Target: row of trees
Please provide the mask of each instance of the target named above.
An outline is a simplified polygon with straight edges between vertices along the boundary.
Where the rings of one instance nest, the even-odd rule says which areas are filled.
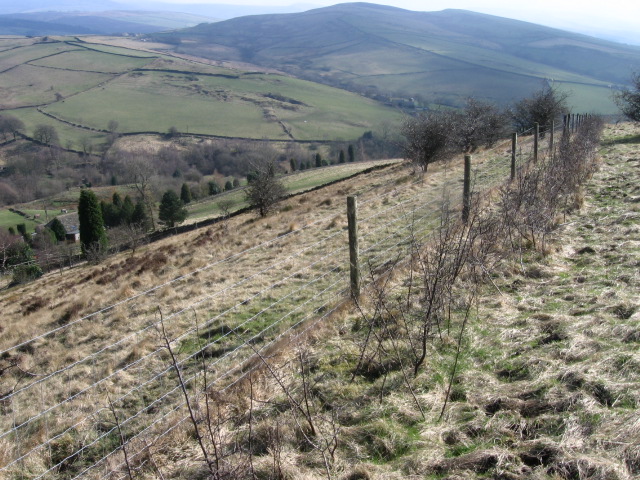
[[[94,192],[89,189],[83,189],[80,194],[78,209],[81,248],[85,256],[95,255],[106,251],[108,246],[107,227],[114,228],[122,225],[135,226],[146,232],[150,227],[150,219],[143,199],[139,199],[135,205],[127,194],[123,200],[118,193],[114,193],[110,203],[105,201],[100,202]],[[276,176],[277,166],[276,161],[264,161],[255,165],[246,191],[246,198],[261,216],[266,216],[285,194],[285,188]],[[158,218],[167,228],[173,228],[184,221],[188,215],[185,205],[191,201],[191,195],[187,184],[183,184],[180,195],[172,189],[166,190],[161,199],[158,210]]]
[[[517,102],[511,109],[503,110],[492,104],[470,99],[462,110],[432,110],[407,119],[403,125],[401,131],[406,140],[404,146],[405,156],[426,171],[429,164],[448,158],[458,153],[471,153],[481,147],[488,147],[505,136],[509,129],[515,128],[520,131],[524,131],[535,123],[539,123],[542,132],[549,128],[554,120],[567,111],[567,96],[547,85],[529,97]]]
[[[408,119],[404,122],[401,131],[406,140],[404,147],[405,157],[413,161],[425,171],[429,164],[449,157],[457,153],[470,153],[482,146],[489,146],[505,135],[507,129],[514,128],[518,131],[525,131],[538,122],[542,134],[551,127],[552,123],[568,111],[567,99],[568,95],[557,90],[550,86],[546,86],[521,100],[508,109],[502,110],[491,104],[469,99],[463,110],[436,110],[427,112]],[[614,99],[625,116],[634,121],[640,121],[640,73],[633,73],[630,88],[622,89],[614,95]]]

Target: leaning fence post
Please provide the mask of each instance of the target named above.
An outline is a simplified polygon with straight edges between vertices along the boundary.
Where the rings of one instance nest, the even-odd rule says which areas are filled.
[[[510,177],[512,181],[515,179],[516,169],[516,158],[517,146],[517,142],[518,136],[516,131],[512,134],[512,138],[511,161],[511,175]]]
[[[357,299],[360,295],[360,279],[359,258],[358,237],[357,214],[357,196],[347,196],[347,203],[348,230],[349,242],[350,266],[350,278],[351,294],[353,298]]]
[[[463,197],[462,221],[466,223],[468,220],[470,211],[471,203],[471,191],[470,187],[471,175],[471,155],[466,154],[464,158],[464,176]]]
[[[533,156],[534,163],[538,161],[538,142],[540,130],[538,121],[535,123],[534,134],[534,158]]]

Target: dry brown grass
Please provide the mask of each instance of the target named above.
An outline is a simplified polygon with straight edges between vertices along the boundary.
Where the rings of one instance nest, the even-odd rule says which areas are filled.
[[[526,473],[525,465],[537,475],[564,475],[585,465],[571,449],[593,450],[611,436],[593,434],[606,422],[593,420],[598,415],[619,428],[619,447],[611,447],[612,454],[585,467],[596,472],[624,471],[622,464],[637,465],[631,445],[638,428],[625,413],[638,398],[633,366],[640,362],[634,350],[637,319],[622,325],[621,321],[637,302],[628,292],[637,284],[637,241],[624,236],[634,220],[608,206],[598,237],[579,240],[588,245],[618,236],[627,238],[612,258],[599,255],[590,265],[566,245],[575,244],[589,218],[594,186],[585,197],[586,210],[564,229],[558,243],[566,246],[539,264],[509,265],[497,273],[496,284],[505,294],[496,299],[493,286],[481,304],[452,404],[446,414],[446,424],[436,422],[446,388],[442,379],[453,341],[444,341],[414,380],[415,395],[427,417],[423,421],[398,372],[350,383],[347,378],[360,341],[352,330],[358,315],[344,307],[334,323],[315,326],[307,344],[312,368],[319,430],[330,431],[330,411],[337,411],[345,436],[337,458],[330,465],[334,478],[421,478],[429,474],[471,475],[469,469],[482,469],[510,479]],[[344,195],[356,193],[360,195],[361,218],[372,217],[361,225],[364,251],[380,238],[394,235],[398,226],[385,224],[402,215],[414,215],[415,203],[427,204],[424,214],[443,196],[436,186],[459,175],[459,165],[434,168],[422,183],[396,185],[408,172],[398,165],[296,199],[297,207],[262,220],[249,215],[229,219],[226,226],[217,225],[165,240],[139,250],[134,257],[116,256],[97,266],[82,266],[3,293],[0,306],[5,315],[2,349],[62,324],[72,326],[3,359],[37,375],[56,370],[123,339],[121,344],[35,388],[39,393],[45,389],[51,395],[34,404],[27,393],[6,407],[6,418],[22,419],[153,353],[161,342],[156,329],[141,330],[164,314],[171,339],[248,298],[244,309],[262,310],[286,295],[288,309],[321,290],[320,284],[303,286],[334,265],[341,268],[334,278],[344,277],[345,254],[333,256],[345,243]],[[78,412],[49,425],[49,432],[62,430],[103,403],[105,390],[116,396],[128,392],[169,364],[166,354],[158,353],[118,374],[61,410]],[[186,423],[153,445],[146,457],[161,466],[165,478],[192,478],[203,471]],[[254,391],[256,428],[266,429],[275,421],[292,430],[296,420],[278,412],[285,400],[279,387],[262,369]],[[326,469],[317,454],[306,451],[297,435],[288,435],[281,445],[282,472],[290,478],[324,478]],[[129,394],[118,407],[122,413],[135,412],[175,384],[175,378],[168,377],[146,386],[150,401]],[[542,439],[558,451],[557,471],[551,472],[548,465],[529,466],[523,459],[542,448],[532,442]],[[208,339],[224,333],[248,314],[236,307],[200,332]],[[281,342],[268,358],[295,385],[294,353]],[[246,420],[248,392],[244,382],[225,404]],[[79,317],[154,287],[160,288],[74,325]],[[3,389],[33,381],[14,368],[2,375]],[[268,447],[253,467],[269,477],[276,456]],[[373,248],[370,256],[382,255],[371,267],[388,260],[387,243]],[[193,334],[177,349],[183,359],[194,350]],[[225,349],[216,344],[207,352],[213,362]],[[152,478],[158,475],[147,463],[140,475]],[[158,431],[178,420],[169,415]],[[226,363],[210,374],[218,375],[230,366]],[[163,414],[166,407],[161,404],[151,415]],[[305,247],[309,249],[296,258],[287,258]],[[578,275],[588,279],[573,289]],[[234,257],[211,268],[205,267],[228,257]],[[620,358],[610,359],[614,348]],[[393,215],[379,215],[387,208]],[[398,276],[399,292],[404,281]]]

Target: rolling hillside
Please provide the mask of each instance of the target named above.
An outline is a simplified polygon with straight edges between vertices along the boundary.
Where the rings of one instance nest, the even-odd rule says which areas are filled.
[[[147,44],[139,42],[141,50],[116,47],[93,42],[89,37],[82,40],[64,37],[47,39],[0,39],[0,87],[3,93],[0,103],[0,110],[21,119],[26,124],[25,133],[29,136],[38,124],[54,125],[60,137],[60,145],[80,151],[80,144],[88,139],[95,147],[106,143],[110,121],[117,121],[120,135],[165,134],[171,126],[180,132],[212,137],[261,139],[285,141],[298,140],[347,140],[357,138],[380,123],[398,121],[402,115],[395,110],[350,92],[262,70],[249,71],[220,67],[201,62],[187,60],[142,50]]]
[[[561,88],[573,93],[572,101],[576,109],[609,113],[616,111],[610,99],[610,87],[628,82],[631,73],[640,63],[640,49],[524,22],[461,10],[446,10],[438,12],[416,12],[366,3],[351,3],[294,14],[249,16],[164,34],[154,37],[176,44],[177,51],[218,59],[240,60],[281,69],[298,76],[367,93],[421,98],[427,103],[458,104],[468,96],[491,99],[504,104],[527,95],[546,81],[552,81]]]

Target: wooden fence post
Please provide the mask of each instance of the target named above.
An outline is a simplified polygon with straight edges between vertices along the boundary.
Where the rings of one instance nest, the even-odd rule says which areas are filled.
[[[357,196],[347,196],[347,203],[348,230],[349,244],[350,266],[350,278],[351,294],[354,299],[360,298],[360,279],[359,256],[358,237],[357,214]]]
[[[535,164],[538,160],[538,147],[539,149],[538,143],[540,130],[538,121],[535,123],[534,134],[534,154],[533,159]]]
[[[470,211],[471,203],[471,191],[470,187],[471,177],[471,155],[466,154],[464,158],[464,174],[463,197],[462,221],[466,223],[468,220]]]
[[[554,157],[554,140],[555,122],[553,121],[552,120],[551,125],[549,140],[549,157],[552,161]]]
[[[517,132],[512,133],[512,139],[511,162],[511,173],[510,177],[512,181],[515,179],[516,169],[516,157],[518,137]]]

